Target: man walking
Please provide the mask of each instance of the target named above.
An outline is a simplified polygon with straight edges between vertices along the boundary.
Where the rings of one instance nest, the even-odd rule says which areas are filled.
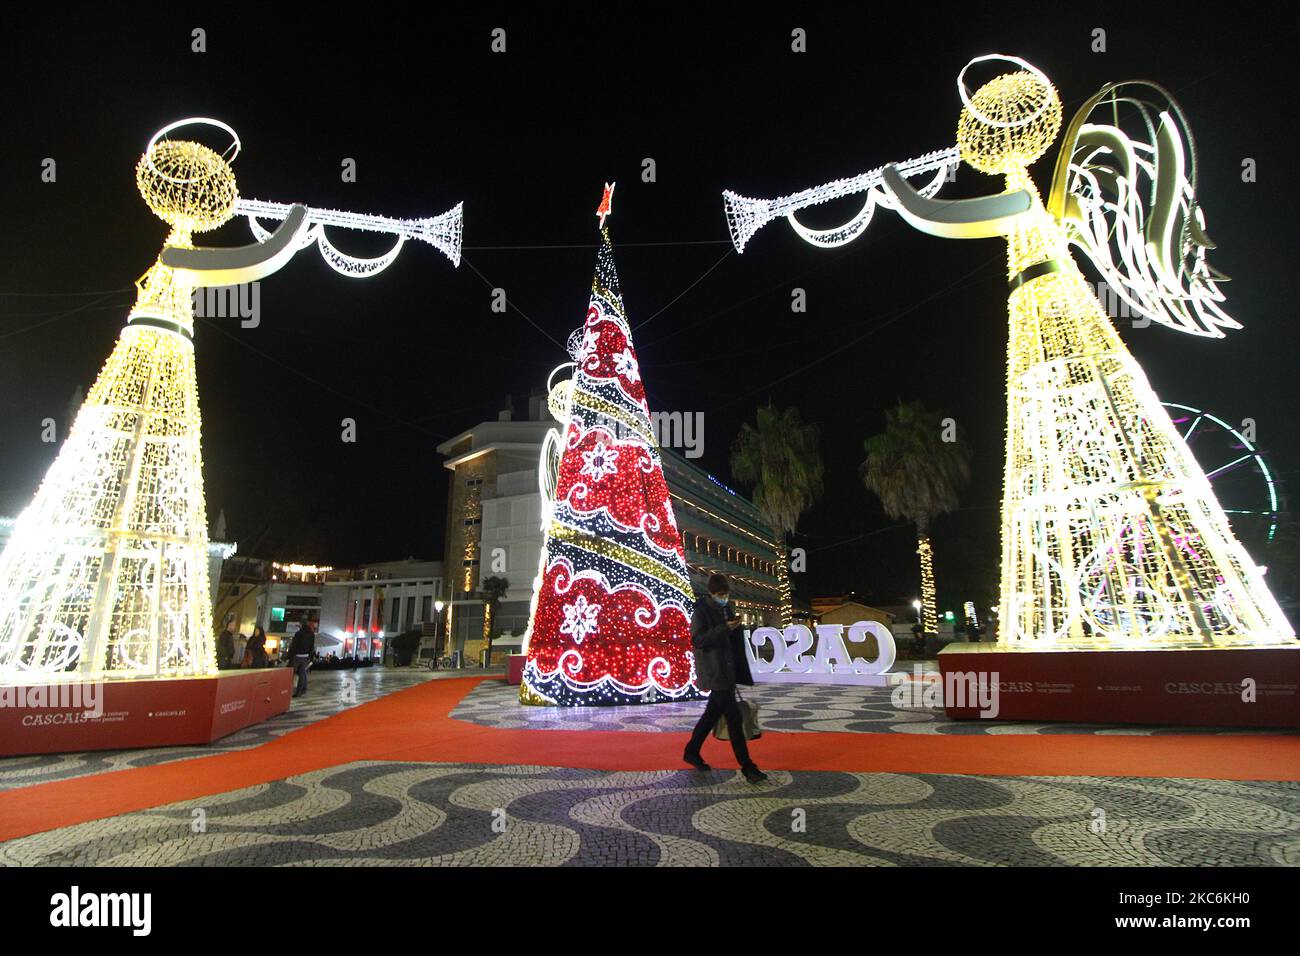
[[[315,636],[313,628],[314,622],[305,617],[293,638],[289,650],[290,663],[296,676],[296,684],[293,696],[298,697],[306,694],[309,669],[315,652]]]
[[[737,683],[754,684],[742,642],[741,622],[729,604],[729,582],[725,575],[714,573],[708,580],[709,596],[698,598],[691,624],[698,687],[711,692],[707,705],[693,732],[683,755],[685,762],[703,772],[712,769],[701,757],[702,744],[719,720],[725,718],[734,754],[746,779],[755,785],[769,778],[755,765],[750,756],[744,731],[743,718],[736,696]]]

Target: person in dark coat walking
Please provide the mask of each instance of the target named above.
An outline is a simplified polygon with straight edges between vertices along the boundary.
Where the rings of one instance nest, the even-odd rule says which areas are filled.
[[[736,684],[754,685],[744,647],[740,621],[733,608],[729,607],[729,582],[723,574],[712,574],[708,582],[709,595],[697,600],[691,623],[691,631],[698,688],[710,691],[708,702],[685,749],[683,757],[686,763],[701,771],[712,769],[701,757],[702,744],[721,718],[726,720],[732,748],[744,776],[751,783],[760,783],[768,778],[754,763],[749,753],[743,725],[743,717],[736,696]]]
[[[306,694],[308,674],[315,651],[315,636],[313,628],[314,622],[309,619],[304,619],[299,629],[293,637],[289,651],[290,664],[294,671],[297,681],[293,696],[297,697]]]

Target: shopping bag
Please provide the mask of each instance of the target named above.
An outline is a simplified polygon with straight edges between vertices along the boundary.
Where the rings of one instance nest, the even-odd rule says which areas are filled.
[[[755,703],[745,700],[737,690],[738,704],[741,712],[745,738],[751,740],[761,737],[762,733],[759,715],[759,706]],[[730,739],[727,723],[725,717],[718,720],[713,732],[716,739],[726,741]]]

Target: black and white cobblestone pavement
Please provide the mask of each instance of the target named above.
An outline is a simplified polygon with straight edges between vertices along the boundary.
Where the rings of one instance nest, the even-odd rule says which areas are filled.
[[[891,688],[783,683],[762,683],[743,691],[744,697],[758,704],[763,728],[786,733],[825,732],[935,734],[1090,734],[1115,735],[1210,734],[1256,735],[1258,730],[1053,723],[1008,722],[995,720],[959,721],[949,720],[942,710],[913,706],[897,707],[891,700]],[[685,733],[691,730],[703,708],[702,702],[666,703],[632,707],[574,708],[520,707],[516,688],[495,680],[479,684],[452,710],[451,718],[502,729],[630,731],[652,733]],[[1296,731],[1268,731],[1272,733],[1300,733]]]
[[[183,865],[591,865],[1114,866],[1300,866],[1300,783],[1081,777],[1007,777],[930,774],[775,771],[766,785],[750,786],[734,771],[613,772],[540,767],[358,762],[222,794],[25,837],[0,845],[0,865],[152,866]]]
[[[751,787],[735,770],[627,772],[542,767],[376,761],[344,764],[234,791],[39,833],[0,844],[0,866],[245,865],[801,865],[1300,866],[1300,783],[1080,776],[1058,777],[774,770],[768,783]],[[290,713],[210,746],[0,759],[0,789],[248,748],[377,697],[443,675],[420,670],[377,670],[314,673],[309,693]],[[887,689],[768,685],[745,692],[761,705],[765,729],[794,733],[818,732],[957,734],[1153,734],[1198,732],[1185,729],[949,722],[939,711],[894,708]],[[691,727],[703,704],[660,704],[637,708],[560,709],[519,706],[516,688],[486,680],[467,694],[450,716],[490,727],[680,733]]]

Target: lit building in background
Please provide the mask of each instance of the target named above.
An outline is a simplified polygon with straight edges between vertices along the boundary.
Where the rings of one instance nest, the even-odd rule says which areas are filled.
[[[831,595],[812,598],[811,605],[814,623],[851,625],[860,621],[875,621],[892,630],[898,617],[895,611],[889,609],[871,606],[860,600],[852,593]]]
[[[350,569],[276,562],[265,559],[240,557],[227,562],[214,604],[218,629],[227,621],[236,635],[250,635],[255,624],[263,627],[268,635],[268,653],[274,655],[306,619],[318,620],[317,651],[323,655],[353,656],[378,661],[385,659],[388,640],[402,632],[417,629],[431,632],[424,642],[432,646],[441,615],[436,606],[442,599],[444,583],[442,562],[410,559],[377,563]]]
[[[555,422],[547,413],[545,396],[537,393],[529,398],[528,419],[514,420],[512,407],[501,410],[497,420],[481,422],[436,447],[448,459],[443,465],[451,471],[444,567],[450,597],[451,646],[474,660],[482,649],[483,603],[478,591],[484,577],[506,577],[511,587],[497,609],[501,638],[493,646],[505,650],[517,645],[528,625],[529,609],[543,541],[538,470],[543,439]],[[780,624],[781,596],[776,535],[763,521],[753,504],[671,449],[661,448],[664,470],[693,583],[702,594],[708,573],[724,573],[732,580],[732,601],[746,624]]]

